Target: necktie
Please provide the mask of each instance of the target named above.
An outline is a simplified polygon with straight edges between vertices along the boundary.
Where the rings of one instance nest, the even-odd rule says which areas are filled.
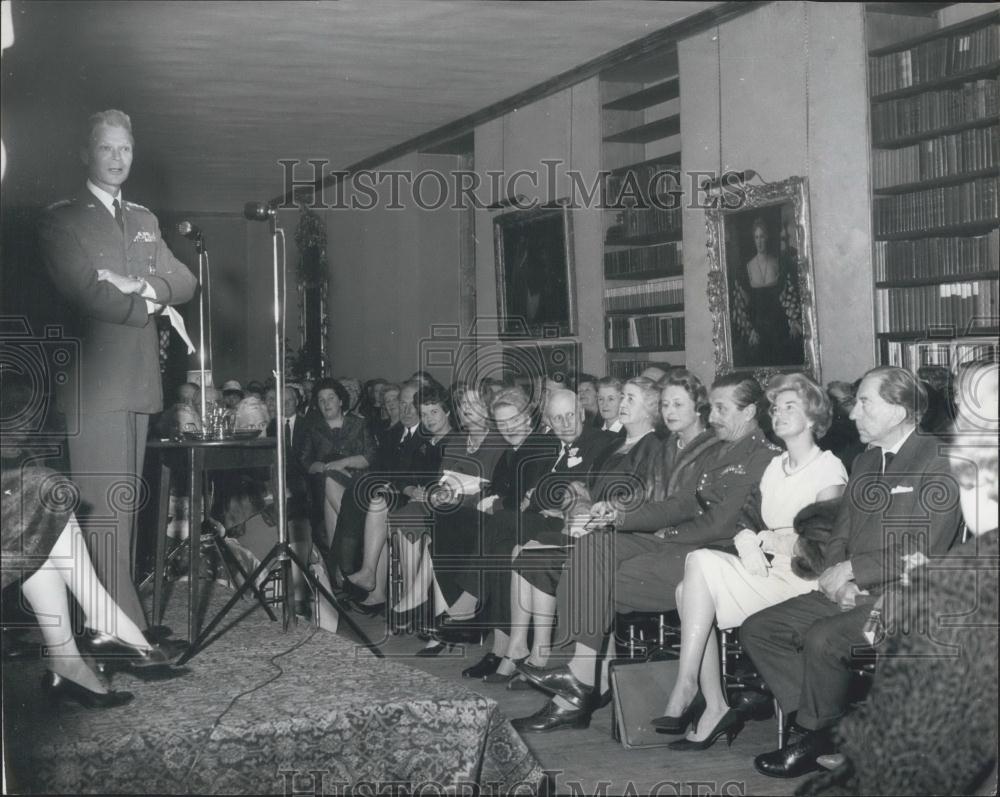
[[[895,454],[891,452],[885,452],[883,455],[883,473],[888,470],[895,456]]]
[[[404,434],[401,440],[400,445],[405,445],[411,437],[411,431],[408,427],[404,430]]]
[[[113,201],[115,221],[124,236],[124,220],[120,200],[116,197]]]
[[[560,466],[563,462],[566,457],[567,457],[570,446],[570,444],[563,442],[561,448],[559,456],[553,466],[553,471]]]
[[[284,422],[284,429],[286,445],[291,446],[292,435],[292,431],[290,423],[287,418]]]

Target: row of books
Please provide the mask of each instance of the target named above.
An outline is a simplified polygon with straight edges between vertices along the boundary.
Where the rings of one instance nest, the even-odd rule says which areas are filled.
[[[892,196],[874,198],[874,223],[876,235],[925,230],[957,224],[995,220],[998,216],[997,180],[988,177],[972,180],[956,185],[924,190]]]
[[[682,304],[684,300],[683,289],[684,283],[682,278],[652,280],[638,285],[608,288],[604,292],[604,307],[605,311],[638,310],[651,307],[674,304]]]
[[[610,279],[629,278],[630,275],[662,270],[667,271],[680,271],[682,267],[682,249],[679,241],[666,244],[646,247],[625,249],[605,252],[604,259],[605,276]]]
[[[634,359],[625,360],[615,359],[609,361],[608,368],[609,375],[624,380],[640,376],[645,369],[652,366],[660,367],[663,371],[669,371],[672,366],[668,363],[658,362],[653,362],[646,359],[632,360]]]
[[[649,315],[649,316],[611,316],[607,318],[607,348],[614,349],[637,347],[646,348],[658,347],[663,349],[684,348],[684,316]]]
[[[1000,60],[1000,25],[994,23],[972,31],[921,43],[907,49],[869,58],[869,71],[871,92],[874,96],[921,84],[988,65]]]
[[[607,231],[607,242],[613,244],[616,239],[626,239],[635,237],[671,233],[679,233],[682,228],[682,208],[664,209],[653,207],[646,207],[626,210],[616,213],[615,222]]]
[[[997,269],[1000,258],[1000,230],[995,229],[988,234],[970,237],[936,237],[911,240],[879,241],[875,243],[875,277],[878,282],[948,276],[955,276]]]
[[[916,372],[920,367],[934,365],[944,366],[954,371],[960,364],[981,360],[990,360],[995,361],[1000,353],[997,342],[984,339],[968,339],[949,341],[886,341],[884,363]]]
[[[932,91],[875,104],[871,112],[873,142],[877,146],[890,144],[894,140],[925,134],[931,134],[940,129],[975,121],[993,118],[1000,114],[1000,85],[996,79],[984,79],[963,84],[961,88]]]
[[[875,149],[872,153],[873,184],[876,189],[978,171],[1000,165],[1000,135],[995,134],[993,126],[966,130],[925,140],[906,147],[891,150]]]
[[[677,181],[679,174],[678,164],[662,163],[655,163],[632,166],[626,171],[608,175],[606,186],[606,199],[609,204],[620,201],[624,204],[637,198],[648,204],[651,196],[662,196],[680,190]]]
[[[950,283],[938,285],[903,288],[885,288],[876,291],[878,308],[878,332],[923,332],[934,326],[952,326],[958,329],[966,329],[971,323],[989,326],[1000,312],[1000,284],[996,279]]]

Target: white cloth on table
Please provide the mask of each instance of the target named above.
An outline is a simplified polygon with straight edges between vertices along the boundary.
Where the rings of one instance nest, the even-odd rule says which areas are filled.
[[[816,589],[816,581],[802,579],[791,571],[791,555],[775,553],[766,577],[749,574],[737,555],[709,549],[700,549],[688,555],[686,568],[699,567],[715,602],[717,625],[723,629],[739,627],[749,615],[791,598]],[[827,488],[846,485],[847,474],[841,461],[829,451],[824,451],[794,473],[787,473],[787,452],[775,457],[769,464],[760,480],[761,515],[767,528],[782,537],[795,535],[793,520],[800,510],[816,501],[816,496]]]

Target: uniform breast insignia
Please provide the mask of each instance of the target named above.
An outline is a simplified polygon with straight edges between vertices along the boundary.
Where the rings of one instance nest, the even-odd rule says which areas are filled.
[[[157,239],[155,233],[143,230],[137,232],[132,242],[156,243]]]
[[[746,475],[746,471],[743,464],[736,464],[734,465],[730,465],[723,469],[720,475],[724,476],[728,474]]]
[[[152,212],[147,208],[137,203],[126,200],[125,205],[127,209],[131,210],[135,210],[147,212]]]
[[[75,200],[71,198],[56,201],[49,205],[45,209],[46,211],[50,211],[69,206],[74,204]]]

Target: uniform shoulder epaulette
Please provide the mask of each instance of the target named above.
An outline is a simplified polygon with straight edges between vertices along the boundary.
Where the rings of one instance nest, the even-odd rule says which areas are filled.
[[[126,200],[125,204],[128,209],[133,210],[139,210],[147,212],[152,212],[147,208],[137,203]]]
[[[58,209],[64,207],[72,205],[75,203],[75,199],[71,198],[56,201],[49,205],[45,209],[46,211],[50,211]]]

